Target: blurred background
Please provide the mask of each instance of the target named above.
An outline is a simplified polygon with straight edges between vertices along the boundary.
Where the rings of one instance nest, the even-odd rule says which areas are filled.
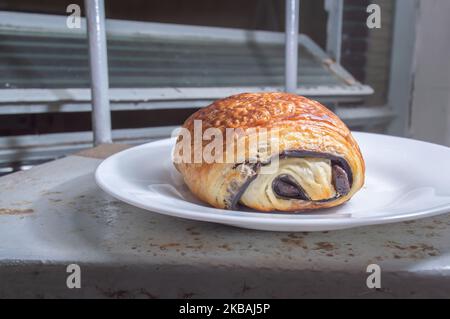
[[[166,137],[192,113],[215,99],[243,91],[284,90],[284,1],[270,0],[159,0],[105,0],[107,24],[108,57],[113,136],[115,142],[135,144]],[[300,7],[299,80],[298,93],[318,100],[333,110],[354,130],[405,136],[450,146],[450,38],[447,33],[450,28],[450,2],[446,0],[344,0],[342,18],[337,22],[332,10],[327,10],[327,1],[301,0]],[[77,4],[85,17],[83,1],[67,0],[0,0],[0,175],[27,168],[92,146],[89,60],[85,21],[80,29],[67,27],[67,5]],[[369,15],[366,8],[373,3],[381,7],[381,28],[368,28],[366,22]]]

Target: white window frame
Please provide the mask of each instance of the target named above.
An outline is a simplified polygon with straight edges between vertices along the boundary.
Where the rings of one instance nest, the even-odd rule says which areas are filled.
[[[353,108],[338,106],[334,111],[350,125],[363,125],[369,128],[391,121],[388,132],[397,135],[406,135],[408,124],[411,87],[412,55],[410,48],[414,46],[415,34],[411,32],[414,28],[418,9],[418,0],[397,0],[391,63],[391,77],[387,104],[376,107],[362,107]],[[150,110],[172,108],[202,107],[214,99],[244,91],[268,91],[281,90],[277,87],[256,88],[252,87],[237,87],[233,88],[204,88],[110,89],[111,110]],[[1,114],[62,112],[91,111],[91,98],[90,89],[6,89],[0,94]],[[284,43],[284,34],[264,31],[254,31],[208,27],[172,25],[157,23],[111,20],[106,20],[107,32],[111,34],[153,36],[162,34],[166,37],[185,35],[205,39],[209,37],[242,41],[248,41],[249,37],[261,42]],[[45,134],[36,139],[34,136],[0,137],[0,162],[20,160],[17,149],[11,149],[11,144],[20,149],[20,155],[25,154],[26,159],[42,159],[54,154],[64,154],[64,144],[70,143],[70,151],[91,146],[92,133],[88,132],[73,133]],[[339,60],[342,21],[329,6],[327,54],[305,35],[300,34],[299,38],[327,61],[330,67],[341,74],[347,74],[349,81],[354,81],[353,77],[345,71],[335,59]],[[36,14],[32,14],[34,19],[24,19],[23,13],[0,12],[0,26],[13,30],[44,31],[57,32],[61,31],[61,25],[65,25],[66,18]],[[114,140],[135,143],[152,138],[161,138],[170,134],[174,127],[155,128],[132,130],[116,130],[113,134]],[[330,94],[330,87],[316,87],[297,91],[300,95],[318,96]],[[371,91],[370,87],[361,85],[353,92],[355,96],[366,94]],[[333,93],[332,101],[337,100],[341,94],[348,94],[337,87]],[[75,34],[86,33],[84,18],[81,29],[70,29]],[[52,106],[45,102],[62,102]],[[51,146],[42,148],[43,141]],[[9,102],[13,103],[9,107],[4,106]],[[337,28],[338,32],[332,32],[333,28]]]

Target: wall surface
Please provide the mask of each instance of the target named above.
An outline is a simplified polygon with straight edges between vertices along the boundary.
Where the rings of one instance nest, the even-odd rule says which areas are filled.
[[[411,134],[414,138],[450,146],[450,22],[450,0],[422,0],[420,2],[415,53],[415,67],[414,84],[412,96],[411,117]]]

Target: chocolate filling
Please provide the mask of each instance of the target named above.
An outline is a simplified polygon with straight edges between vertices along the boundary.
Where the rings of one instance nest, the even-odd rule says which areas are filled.
[[[289,150],[281,153],[279,157],[281,159],[290,157],[301,158],[309,157],[314,158],[323,158],[331,160],[332,172],[332,182],[336,191],[336,196],[332,198],[318,201],[319,202],[325,202],[334,200],[349,193],[350,190],[353,183],[353,176],[349,165],[345,159],[331,154],[300,150]],[[279,196],[290,199],[311,200],[302,187],[295,181],[293,177],[286,174],[284,174],[275,178],[272,184],[273,191]],[[231,209],[236,209],[239,204],[239,201],[248,186],[257,176],[260,166],[268,165],[271,162],[255,164],[252,169],[257,173],[250,177],[234,195],[232,201]]]
[[[273,180],[272,186],[273,190],[278,196],[287,198],[291,199],[310,200],[310,199],[302,187],[295,180],[292,176],[285,174],[280,175]]]
[[[345,170],[341,167],[337,165],[333,165],[332,168],[332,182],[334,186],[337,193],[341,195],[345,195],[349,193],[351,188],[350,186],[349,179]]]

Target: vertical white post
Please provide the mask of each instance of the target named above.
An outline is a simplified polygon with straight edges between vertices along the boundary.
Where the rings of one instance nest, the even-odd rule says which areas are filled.
[[[411,136],[410,128],[412,104],[412,94],[414,90],[414,79],[416,71],[416,45],[417,28],[420,20],[419,15],[422,6],[420,0],[397,0],[395,4],[392,47],[391,52],[391,64],[389,82],[388,99],[388,103],[395,113],[395,117],[388,130],[388,134],[400,136]]]
[[[285,91],[291,93],[295,93],[297,89],[298,65],[298,43],[299,21],[299,0],[286,0],[286,22],[285,31],[286,35],[285,44]]]
[[[327,52],[336,62],[340,63],[341,56],[342,34],[343,10],[343,0],[325,0],[325,8],[328,13],[327,28]]]
[[[94,138],[94,145],[112,142],[111,133],[111,118],[108,91],[109,87],[107,54],[105,24],[104,0],[85,0],[85,5],[87,21],[87,26],[91,76],[91,89],[93,110],[92,111],[92,122]]]

